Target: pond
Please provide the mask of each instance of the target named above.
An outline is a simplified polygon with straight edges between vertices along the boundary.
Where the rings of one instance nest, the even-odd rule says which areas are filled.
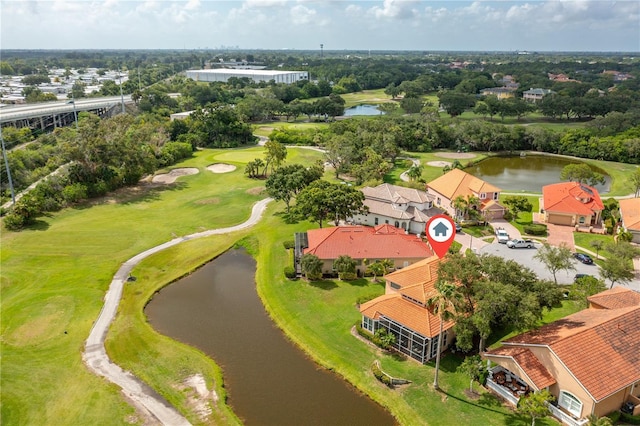
[[[354,116],[363,115],[367,116],[376,115],[381,115],[385,113],[381,112],[376,105],[362,104],[349,108],[345,109],[343,116]]]
[[[190,275],[163,289],[153,297],[145,309],[149,322],[159,332],[203,351],[221,366],[229,398],[228,403],[246,425],[395,425],[395,420],[384,409],[331,372],[320,368],[286,338],[266,313],[256,291],[254,278],[256,265],[253,258],[241,250],[230,250]]]
[[[535,155],[529,155],[525,157],[490,157],[481,161],[474,166],[465,169],[465,171],[494,185],[506,192],[542,192],[542,187],[549,184],[561,182],[560,173],[565,166],[571,164],[579,164],[581,162],[559,157]],[[600,194],[610,191],[611,178],[605,174],[606,181],[604,185],[594,186]],[[594,169],[594,171],[604,174],[602,170]]]

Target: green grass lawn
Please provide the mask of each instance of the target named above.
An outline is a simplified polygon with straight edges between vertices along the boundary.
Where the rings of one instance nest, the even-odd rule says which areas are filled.
[[[386,89],[378,89],[374,90],[366,90],[359,92],[349,93],[340,95],[345,101],[345,108],[349,108],[355,106],[363,104],[370,104],[375,105],[388,102],[393,102],[390,96],[385,94],[384,91]]]
[[[1,311],[2,391],[1,415],[5,424],[104,424],[123,423],[135,413],[122,397],[118,389],[90,373],[82,363],[81,351],[89,331],[101,308],[104,294],[115,272],[121,263],[138,253],[180,235],[237,224],[249,217],[251,204],[264,196],[259,194],[264,182],[247,180],[241,167],[232,173],[215,174],[206,170],[207,165],[222,161],[216,157],[224,153],[224,160],[233,163],[241,160],[243,150],[222,151],[204,150],[178,166],[199,167],[200,174],[180,178],[176,184],[138,190],[126,189],[106,198],[65,210],[40,219],[34,227],[18,233],[2,231]]]
[[[1,322],[2,384],[1,416],[5,424],[54,424],[58,425],[142,423],[116,387],[90,373],[81,361],[81,353],[86,337],[102,306],[104,294],[119,265],[136,254],[177,236],[240,223],[249,216],[250,206],[260,198],[264,182],[246,179],[243,172],[246,162],[262,156],[262,147],[228,150],[203,150],[177,166],[199,167],[200,174],[180,178],[176,184],[139,189],[127,189],[100,200],[43,217],[34,227],[19,233],[2,232],[0,289],[2,298]],[[433,368],[383,354],[351,336],[348,330],[361,318],[354,302],[362,296],[383,294],[383,285],[329,281],[314,284],[284,279],[283,268],[290,259],[281,242],[292,239],[293,233],[315,226],[309,223],[285,224],[276,213],[285,209],[281,203],[269,206],[265,219],[254,230],[188,242],[146,259],[134,272],[139,281],[127,285],[118,318],[106,341],[109,353],[123,366],[143,378],[197,424],[176,384],[189,375],[200,371],[224,401],[220,369],[198,351],[156,334],[145,322],[142,307],[157,289],[210,259],[245,236],[253,236],[245,240],[258,261],[257,279],[258,291],[269,313],[288,336],[322,365],[335,371],[390,410],[402,424],[450,425],[452,419],[461,424],[526,425],[530,420],[515,415],[484,391],[476,398],[463,393],[469,381],[454,370],[462,359],[452,354],[443,358],[440,393],[432,390]],[[387,373],[412,380],[412,384],[392,391],[375,380],[368,366],[377,358]],[[286,162],[308,162],[322,157],[318,152],[291,148]],[[227,407],[221,406],[212,416],[217,424],[236,424],[237,420]],[[214,175],[205,167],[218,161],[238,165],[236,172]],[[431,154],[417,154],[422,159],[441,158]]]
[[[610,254],[606,249],[606,245],[614,243],[613,236],[609,235],[604,235],[587,233],[579,232],[573,232],[575,245],[579,246],[591,251],[596,252],[595,248],[591,246],[591,241],[599,241],[603,243],[603,248],[599,251],[599,255],[606,257]]]
[[[277,216],[268,216],[255,230],[258,266],[257,275],[258,291],[270,315],[295,343],[306,350],[321,365],[343,376],[353,384],[390,410],[402,424],[450,425],[453,419],[459,424],[492,424],[496,425],[529,424],[530,420],[516,415],[488,393],[481,391],[477,398],[470,398],[464,392],[469,383],[466,377],[455,370],[463,358],[456,355],[449,355],[443,358],[440,382],[443,392],[437,392],[432,389],[433,373],[433,364],[424,366],[412,361],[386,355],[353,337],[348,330],[361,319],[355,304],[359,297],[383,294],[383,285],[371,283],[363,285],[362,280],[354,283],[343,282],[339,280],[327,280],[317,283],[309,283],[303,280],[291,281],[284,278],[282,271],[290,258],[280,242],[291,238],[293,232],[308,229],[311,225],[307,223],[284,225]],[[369,368],[375,359],[380,360],[384,370],[391,375],[411,380],[413,384],[394,390],[388,389],[374,378]]]
[[[308,116],[299,116],[296,121],[292,121],[288,122],[284,121],[276,121],[257,124],[253,126],[253,133],[257,135],[268,137],[272,133],[274,129],[284,129],[307,130],[319,130],[328,128],[329,123],[323,122],[306,122]]]

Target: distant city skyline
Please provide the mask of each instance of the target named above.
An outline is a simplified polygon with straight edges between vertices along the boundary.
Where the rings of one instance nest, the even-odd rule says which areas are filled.
[[[640,52],[640,2],[635,0],[615,1],[578,0],[530,1],[457,1],[389,0],[371,1],[349,0],[272,0],[218,1],[196,0],[180,1],[60,0],[34,1],[1,0],[0,5],[0,49],[197,49],[227,47],[243,49],[276,49],[319,50],[322,43],[324,51],[341,50],[564,51]]]

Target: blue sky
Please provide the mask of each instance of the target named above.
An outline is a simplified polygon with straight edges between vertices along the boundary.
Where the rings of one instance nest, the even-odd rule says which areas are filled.
[[[1,0],[0,5],[0,47],[10,49],[96,49],[143,48],[170,49],[217,48],[221,46],[237,46],[242,49],[319,49],[321,42],[326,50],[359,49],[384,50],[492,50],[579,51],[640,51],[640,2],[636,0],[612,1],[577,0],[531,1],[454,1],[390,0],[370,1],[348,0],[253,0],[239,1],[197,0],[174,1],[66,0],[35,1],[27,0]]]

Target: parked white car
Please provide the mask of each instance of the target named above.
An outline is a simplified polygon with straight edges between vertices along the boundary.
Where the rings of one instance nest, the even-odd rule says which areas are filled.
[[[510,239],[509,234],[502,228],[498,228],[496,231],[496,235],[498,242],[502,244],[506,244]]]

